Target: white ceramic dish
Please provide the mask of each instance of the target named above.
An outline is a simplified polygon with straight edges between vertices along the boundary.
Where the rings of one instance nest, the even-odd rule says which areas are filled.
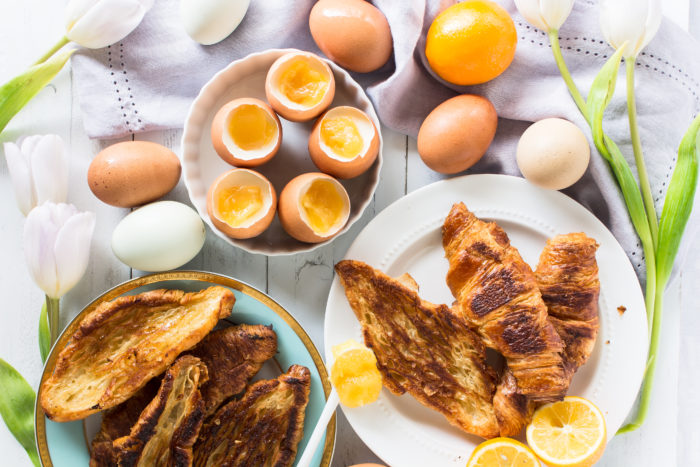
[[[609,440],[621,425],[634,402],[644,373],[647,344],[647,328],[643,296],[633,268],[623,250],[605,226],[583,207],[561,193],[538,188],[520,178],[498,175],[470,175],[437,182],[416,191],[394,203],[374,218],[359,235],[346,254],[346,258],[364,261],[394,277],[408,271],[419,284],[421,297],[435,303],[450,303],[454,300],[445,282],[448,266],[441,243],[441,225],[453,203],[462,201],[479,217],[495,221],[506,230],[512,243],[530,265],[535,266],[547,238],[556,234],[582,231],[596,239],[600,246],[597,253],[601,286],[600,301],[600,330],[594,351],[589,360],[575,375],[569,393],[591,399],[605,414]],[[474,447],[483,440],[449,425],[442,415],[424,407],[408,394],[397,397],[384,388],[378,401],[368,406],[354,409],[343,408],[345,415],[354,429],[367,445],[390,466],[464,466]],[[325,315],[325,348],[326,362],[332,363],[331,347],[348,339],[362,340],[360,326],[346,300],[342,286],[336,277],[331,287]],[[626,312],[619,314],[618,306],[626,306]]]
[[[268,229],[259,236],[251,239],[241,240],[231,239],[214,227],[207,213],[206,204],[206,193],[210,185],[218,175],[232,168],[217,155],[210,140],[210,129],[213,118],[218,109],[227,102],[237,97],[253,97],[266,101],[264,89],[265,77],[270,66],[278,57],[296,49],[273,49],[253,54],[233,62],[214,76],[202,89],[192,104],[185,122],[182,140],[182,153],[183,177],[192,203],[211,230],[229,243],[250,252],[271,255],[285,255],[312,250],[331,241],[315,244],[299,242],[285,233],[277,216]],[[279,151],[272,160],[263,165],[253,169],[260,172],[269,179],[279,194],[289,180],[302,173],[319,171],[308,156],[308,139],[313,122],[296,123],[280,118],[282,125],[282,144]],[[360,217],[371,200],[378,182],[382,159],[382,141],[380,132],[380,144],[378,158],[366,173],[352,179],[341,181],[350,196],[351,210],[348,222],[338,235],[344,233]],[[331,62],[327,61],[334,74],[336,86],[335,96],[331,106],[348,105],[356,107],[367,113],[379,130],[380,124],[371,102],[362,89],[347,72]]]

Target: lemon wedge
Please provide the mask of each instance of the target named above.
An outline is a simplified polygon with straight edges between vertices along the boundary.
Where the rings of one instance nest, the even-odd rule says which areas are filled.
[[[537,457],[529,447],[511,438],[499,437],[481,443],[473,452],[467,464],[467,467],[540,467],[540,463]]]
[[[578,397],[565,397],[563,401],[547,404],[539,408],[533,416],[532,422],[527,426],[526,435],[528,444],[541,460],[550,467],[585,467],[590,466],[600,459],[605,448],[607,436],[604,416],[598,408],[589,400]]]

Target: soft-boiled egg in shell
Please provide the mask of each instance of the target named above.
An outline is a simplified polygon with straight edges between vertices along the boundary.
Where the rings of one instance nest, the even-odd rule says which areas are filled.
[[[264,102],[254,98],[239,98],[229,102],[220,108],[213,120],[211,128],[211,137],[212,143],[218,155],[229,164],[239,167],[255,167],[268,161],[276,154],[280,146],[282,138],[282,127],[279,119],[271,107]]]
[[[311,132],[308,145],[311,158],[315,165],[323,172],[342,179],[352,178],[361,174],[367,170],[376,159],[379,148],[379,139],[376,127],[367,115],[359,109],[348,106],[339,106],[329,110],[318,119]]]
[[[284,229],[289,235],[302,242],[315,243],[326,241],[336,235],[347,223],[350,212],[350,200],[344,187],[334,178],[326,174],[313,172],[300,175],[290,181],[280,194],[278,210],[281,223]]]
[[[259,235],[270,225],[276,212],[277,200],[275,189],[266,177],[259,173],[248,169],[239,168],[228,171],[219,176],[211,185],[207,194],[207,211],[212,222],[218,229],[231,238],[242,239],[250,238]]]
[[[265,89],[267,99],[273,109],[285,119],[296,122],[306,121],[316,117],[328,108],[335,95],[335,83],[332,70],[326,62],[313,53],[297,51],[288,53],[278,58],[271,66],[266,76]]]

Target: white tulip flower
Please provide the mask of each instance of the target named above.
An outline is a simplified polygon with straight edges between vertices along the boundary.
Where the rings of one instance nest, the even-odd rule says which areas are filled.
[[[616,50],[624,46],[623,56],[627,59],[634,59],[653,38],[659,29],[662,18],[661,0],[600,0],[600,25],[604,36],[608,43]]]
[[[69,163],[63,140],[57,135],[37,135],[24,138],[16,143],[4,143],[5,155],[14,190],[16,201],[20,210],[25,216],[36,206],[48,201],[59,203],[66,201],[69,170]]]
[[[71,0],[68,4],[66,10],[66,36],[69,40],[79,44],[84,47],[93,49],[102,48],[120,41],[135,29],[140,23],[147,11],[152,7],[154,0]]]
[[[554,30],[558,30],[570,14],[575,0],[515,0],[515,5],[522,16],[532,25],[545,32],[549,32]]]
[[[24,229],[24,247],[26,261],[30,272],[35,282],[49,298],[58,299],[78,283],[84,274],[87,267],[91,240],[95,224],[95,214],[91,212],[79,212],[75,206],[69,204],[46,202],[32,210],[27,217]]]

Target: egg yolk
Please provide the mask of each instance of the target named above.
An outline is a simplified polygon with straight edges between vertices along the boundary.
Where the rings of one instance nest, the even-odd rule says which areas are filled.
[[[237,227],[241,226],[253,216],[260,211],[263,205],[263,198],[261,189],[257,186],[232,186],[232,187],[220,190],[218,193],[217,206],[217,211],[221,219],[232,227]]]
[[[323,143],[331,149],[333,153],[344,159],[353,159],[360,155],[363,145],[363,140],[353,118],[346,116],[338,116],[324,119],[321,125],[320,133]]]
[[[286,66],[280,77],[279,84],[279,91],[291,101],[306,107],[311,107],[319,103],[323,97],[329,84],[329,81],[325,74],[314,69],[304,60],[296,60]]]
[[[234,109],[231,114],[229,122],[229,132],[235,144],[243,150],[253,150],[262,148],[269,144],[275,136],[277,131],[277,127],[276,123],[265,110],[255,105],[245,104]]]
[[[344,207],[344,201],[332,181],[322,179],[313,181],[310,187],[302,196],[301,201],[301,205],[308,220],[309,225],[314,232],[323,235],[330,231],[336,224],[341,217]]]
[[[368,404],[377,400],[382,389],[382,378],[377,366],[377,360],[372,350],[352,340],[336,346],[332,349],[335,360],[331,368],[331,381],[335,388],[342,403],[349,407],[356,407]]]

